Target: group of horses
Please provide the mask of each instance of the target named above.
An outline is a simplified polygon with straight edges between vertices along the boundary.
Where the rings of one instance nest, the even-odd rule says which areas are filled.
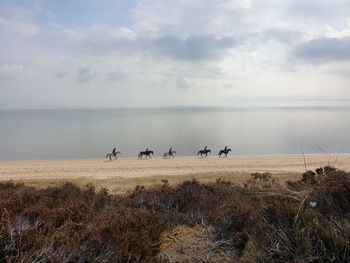
[[[203,150],[199,150],[197,154],[197,157],[199,154],[202,158],[204,154],[206,157],[210,152],[211,154],[211,150],[206,148],[208,147],[206,145],[205,148]],[[218,157],[222,157],[222,155],[225,155],[226,158],[228,154],[231,150],[231,148],[227,148],[227,147],[226,145],[224,149],[219,151],[218,156]]]
[[[144,155],[146,160],[149,157],[151,160],[151,155],[155,154],[154,153],[154,151],[148,149],[148,148],[144,151],[140,151],[138,155],[138,159],[142,159]],[[120,151],[116,151],[116,149],[115,147],[111,153],[107,153],[105,158],[109,158],[112,162],[112,158],[117,159],[119,153],[120,155],[121,153]],[[173,152],[172,147],[168,151],[163,154],[163,159],[174,158],[175,158],[174,154],[176,154],[176,151],[174,151]],[[209,152],[210,154],[211,152],[212,151],[206,147],[208,146],[205,146],[205,148],[201,150],[198,151],[197,156],[201,155],[199,156],[203,157],[204,156],[207,157]],[[228,154],[231,150],[231,148],[228,148],[226,145],[224,149],[219,151],[218,156],[218,157],[222,157],[224,154],[224,157],[227,157]]]

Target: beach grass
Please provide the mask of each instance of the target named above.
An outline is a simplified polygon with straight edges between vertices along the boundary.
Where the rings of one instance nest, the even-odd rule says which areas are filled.
[[[213,183],[219,179],[230,181],[238,185],[244,184],[250,177],[250,173],[236,172],[213,172],[209,173],[193,174],[187,175],[165,176],[154,176],[130,178],[121,177],[105,178],[101,179],[90,177],[81,177],[69,179],[20,179],[10,180],[15,183],[22,183],[26,185],[35,187],[40,189],[53,186],[58,186],[64,183],[72,183],[80,187],[84,187],[91,182],[97,189],[105,188],[108,189],[110,193],[115,193],[120,194],[130,192],[138,185],[142,185],[146,187],[150,187],[164,184],[161,180],[166,180],[172,187],[182,183],[183,181],[195,179],[196,180],[203,183]],[[300,173],[296,173],[289,172],[287,173],[277,173],[273,176],[282,184],[287,181],[295,181],[300,177]],[[9,181],[8,179],[2,182]]]

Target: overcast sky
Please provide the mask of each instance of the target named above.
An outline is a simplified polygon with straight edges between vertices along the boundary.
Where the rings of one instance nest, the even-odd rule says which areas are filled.
[[[224,105],[231,106],[245,104],[302,101],[306,102],[330,100],[350,100],[350,0],[344,0],[153,0],[21,0],[0,0],[0,108],[14,108],[58,106],[79,107],[115,107]]]

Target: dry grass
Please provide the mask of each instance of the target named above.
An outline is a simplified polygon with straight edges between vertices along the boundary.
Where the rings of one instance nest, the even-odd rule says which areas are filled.
[[[58,186],[64,183],[68,183],[70,182],[80,187],[84,187],[86,184],[91,183],[98,189],[104,188],[108,189],[110,193],[121,194],[132,191],[136,185],[142,185],[149,188],[157,185],[161,185],[163,180],[167,180],[170,186],[175,186],[182,183],[183,181],[195,179],[200,182],[205,183],[214,183],[217,179],[221,178],[221,179],[233,182],[239,185],[243,185],[250,177],[250,173],[232,172],[218,172],[212,173],[205,173],[188,175],[166,176],[154,176],[130,178],[119,177],[115,178],[99,179],[88,177],[81,177],[74,179],[22,179],[12,180],[12,182],[18,183],[22,183],[26,185],[35,187],[40,189],[53,186]],[[282,184],[287,181],[295,181],[300,177],[300,173],[274,173],[274,178],[278,179]]]
[[[177,260],[181,262],[232,262],[233,258],[238,262],[350,262],[350,173],[324,169],[324,173],[317,176],[309,172],[299,177],[300,181],[287,183],[287,187],[273,177],[261,174],[252,176],[243,184],[220,179],[212,183],[203,183],[196,180],[186,181],[173,186],[164,181],[159,185],[148,188],[140,185],[128,194],[119,195],[108,193],[107,189],[96,190],[92,185],[81,187],[68,183],[41,189],[20,184],[0,183],[0,262],[168,262]],[[315,202],[316,206],[310,206],[311,202]],[[184,252],[187,257],[180,257]]]

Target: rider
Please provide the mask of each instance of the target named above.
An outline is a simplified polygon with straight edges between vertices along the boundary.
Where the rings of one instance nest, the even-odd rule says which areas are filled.
[[[226,145],[224,151],[226,152],[227,151],[227,147]]]
[[[116,148],[114,148],[112,152],[112,154],[115,158],[116,154]]]
[[[168,152],[170,157],[172,154],[172,147],[171,147]]]

